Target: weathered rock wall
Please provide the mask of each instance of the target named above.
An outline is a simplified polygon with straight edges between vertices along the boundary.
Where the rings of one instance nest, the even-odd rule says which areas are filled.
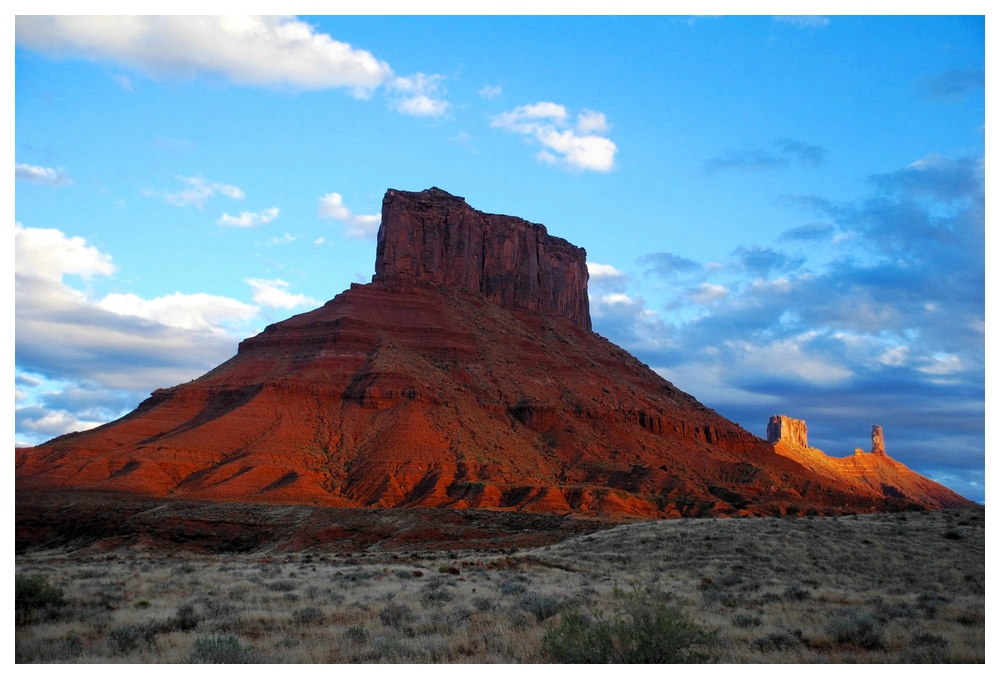
[[[804,448],[808,448],[808,440],[806,423],[802,420],[795,419],[782,415],[773,415],[769,420],[767,427],[767,438],[768,442],[773,444],[779,441],[786,441],[800,446]]]
[[[476,290],[493,302],[509,308],[549,312],[566,318],[590,331],[591,323],[587,291],[588,277],[585,250],[548,234],[545,227],[516,217],[483,213],[470,207],[464,199],[435,188],[417,193],[388,189],[383,201],[382,221],[378,234],[374,282],[429,283]]]

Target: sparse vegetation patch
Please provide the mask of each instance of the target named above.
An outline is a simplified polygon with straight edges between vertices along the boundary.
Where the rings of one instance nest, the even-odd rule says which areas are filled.
[[[15,555],[15,660],[20,663],[321,663],[754,662],[977,663],[985,660],[985,527],[981,509],[899,515],[728,520],[697,519],[634,523],[531,550],[309,553],[264,552],[212,555],[124,548],[105,553],[94,550],[39,550]],[[961,542],[944,537],[950,525],[961,525]]]

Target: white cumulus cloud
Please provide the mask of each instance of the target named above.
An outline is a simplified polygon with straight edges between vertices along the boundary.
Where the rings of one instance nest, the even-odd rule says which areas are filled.
[[[374,238],[377,234],[381,219],[380,215],[356,215],[344,205],[342,195],[336,192],[331,192],[319,198],[318,216],[335,219],[345,223],[344,236],[351,238]]]
[[[90,430],[100,425],[104,422],[80,420],[72,414],[64,410],[53,411],[35,408],[33,409],[18,409],[17,425],[20,430],[41,434],[47,437],[52,437],[71,432]],[[39,411],[37,414],[30,411]]]
[[[491,120],[491,127],[521,134],[526,138],[538,143],[543,147],[536,156],[540,160],[551,164],[562,163],[573,169],[606,172],[614,168],[614,158],[617,151],[617,145],[608,138],[595,133],[609,130],[605,114],[586,109],[579,114],[575,128],[571,124],[569,113],[563,105],[547,102],[539,102],[521,106],[494,116]]]
[[[219,335],[227,335],[222,324],[235,320],[249,320],[258,314],[258,308],[230,298],[202,293],[184,294],[179,292],[147,300],[130,293],[111,293],[98,302],[99,306],[116,314],[143,318],[177,328],[209,332]]]
[[[217,221],[220,225],[243,228],[251,228],[267,224],[275,220],[279,215],[279,209],[275,207],[263,210],[261,213],[254,213],[243,210],[238,216],[232,216],[227,213],[223,213],[222,217]]]
[[[578,116],[577,121],[577,131],[583,134],[594,132],[607,132],[610,128],[605,114],[584,109]]]
[[[290,284],[280,279],[267,280],[263,279],[250,278],[245,280],[253,289],[253,299],[257,304],[273,308],[284,308],[288,309],[300,306],[315,306],[320,303],[316,300],[303,294],[293,294],[287,291]]]
[[[87,245],[82,237],[67,237],[61,232],[55,229],[27,228],[19,223],[15,223],[15,274],[60,283],[64,274],[75,274],[87,279],[95,275],[110,275],[117,271],[111,256],[101,252],[95,247]]]
[[[20,163],[15,163],[15,175],[16,179],[52,186],[61,186],[73,183],[63,170],[46,167]]]
[[[362,98],[392,77],[390,67],[369,53],[337,40],[292,17],[253,16],[16,16],[15,21],[15,40],[19,46],[55,56],[76,56],[98,61],[110,61],[156,76],[167,75],[185,77],[206,74],[224,77],[237,84],[253,86],[278,86],[301,90],[347,88]]]
[[[591,279],[614,278],[619,278],[625,276],[623,272],[610,265],[587,261],[588,272]]]
[[[19,369],[34,374],[56,376],[69,381],[84,381],[108,389],[148,390],[189,380],[234,354],[238,340],[227,327],[244,324],[256,316],[257,308],[229,298],[204,294],[185,295],[178,293],[146,301],[136,295],[113,293],[98,301],[63,280],[70,274],[86,278],[111,275],[116,271],[111,256],[86,243],[83,238],[67,236],[56,229],[27,228],[15,223],[15,361]]]

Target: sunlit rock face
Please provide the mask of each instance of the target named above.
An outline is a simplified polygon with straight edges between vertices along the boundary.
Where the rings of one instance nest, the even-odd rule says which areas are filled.
[[[783,441],[806,448],[808,447],[808,439],[806,423],[802,420],[795,419],[782,415],[775,415],[770,418],[767,427],[767,438],[768,442],[773,444],[779,441]]]
[[[871,453],[855,447],[853,455],[844,458],[830,456],[821,450],[807,446],[806,422],[781,415],[773,415],[767,424],[767,436],[776,453],[797,461],[808,469],[850,487],[853,492],[870,494],[886,499],[908,500],[927,508],[969,507],[975,504],[945,487],[909,469],[886,454],[883,431],[881,426],[873,424],[871,432]]]
[[[871,454],[886,456],[885,446],[882,429],[882,427],[878,425],[873,425],[871,435],[872,443]]]
[[[339,507],[407,507],[504,510],[630,517],[830,514],[968,503],[958,496],[932,495],[942,487],[905,470],[927,487],[901,482],[888,456],[867,454],[852,468],[807,447],[805,423],[785,417],[775,419],[772,446],[682,392],[631,355],[590,330],[585,252],[534,224],[514,217],[484,214],[442,190],[415,193],[391,190],[385,195],[373,283],[352,286],[319,308],[279,322],[241,343],[237,355],[196,380],[156,391],[134,411],[117,421],[15,452],[17,492],[83,489],[221,501],[309,504]]]

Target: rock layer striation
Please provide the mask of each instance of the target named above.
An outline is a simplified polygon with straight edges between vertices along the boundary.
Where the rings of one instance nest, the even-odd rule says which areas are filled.
[[[484,213],[470,207],[464,199],[435,188],[417,193],[389,189],[383,200],[381,225],[378,234],[374,282],[410,284],[425,283],[477,291],[493,303],[509,308],[544,312],[560,316],[587,330],[592,329],[587,291],[588,277],[585,250],[548,234],[545,226],[514,217]]]
[[[924,506],[913,494],[887,492],[810,459],[788,455],[698,402],[617,346],[590,331],[585,252],[521,219],[479,213],[459,198],[434,188],[420,193],[389,191],[385,197],[374,282],[353,286],[316,310],[284,320],[241,342],[237,355],[196,380],[155,392],[134,411],[112,423],[15,452],[18,493],[60,489],[138,493],[158,497],[350,507],[488,509],[626,517],[835,513]],[[796,440],[806,444],[804,423]]]

